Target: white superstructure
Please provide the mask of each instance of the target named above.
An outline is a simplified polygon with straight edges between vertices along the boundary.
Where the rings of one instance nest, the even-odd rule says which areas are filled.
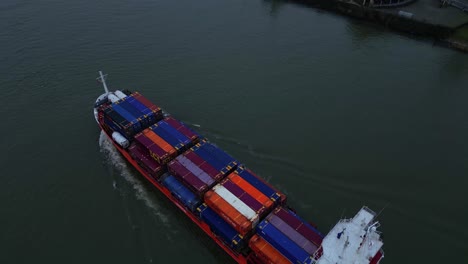
[[[317,251],[322,254],[316,262],[316,264],[377,264],[383,257],[381,234],[377,229],[381,225],[375,220],[376,213],[364,206],[352,219],[344,219],[340,220],[324,239],[321,246],[321,250]]]

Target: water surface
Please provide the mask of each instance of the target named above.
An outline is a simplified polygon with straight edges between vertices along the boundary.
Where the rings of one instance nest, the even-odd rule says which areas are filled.
[[[288,195],[290,204],[305,218],[316,223],[325,234],[341,216],[350,217],[364,204],[378,211],[384,234],[386,256],[383,263],[463,263],[468,261],[468,232],[465,227],[468,217],[466,193],[468,165],[468,58],[464,54],[390,32],[371,25],[296,5],[249,0],[198,1],[139,0],[95,1],[21,1],[5,0],[0,3],[0,32],[1,146],[0,224],[3,230],[0,239],[0,263],[184,263],[188,260],[209,263],[225,263],[231,260],[130,167],[101,136],[92,116],[92,104],[102,89],[95,81],[98,69],[109,73],[109,85],[113,88],[137,90],[205,135]]]

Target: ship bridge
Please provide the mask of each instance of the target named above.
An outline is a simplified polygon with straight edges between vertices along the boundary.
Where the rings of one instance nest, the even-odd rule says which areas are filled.
[[[364,206],[352,219],[343,219],[339,221],[323,240],[320,251],[321,255],[315,264],[377,264],[383,257],[383,251],[382,249],[383,243],[380,237],[380,232],[376,230],[380,225],[374,220],[376,216],[375,212]]]

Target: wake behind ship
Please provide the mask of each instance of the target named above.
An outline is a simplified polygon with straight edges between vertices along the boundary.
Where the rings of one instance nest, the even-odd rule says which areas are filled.
[[[108,90],[103,74],[100,72],[99,80],[103,83],[105,93],[99,96],[94,106],[94,116],[100,127],[127,161],[135,167],[154,187],[160,191],[195,224],[205,232],[209,237],[238,263],[267,263],[348,264],[377,264],[384,256],[382,248],[383,242],[377,229],[380,223],[376,221],[376,213],[364,206],[352,219],[341,219],[325,237],[320,233],[315,225],[304,220],[287,204],[287,197],[237,160],[183,123],[172,117],[138,92]]]

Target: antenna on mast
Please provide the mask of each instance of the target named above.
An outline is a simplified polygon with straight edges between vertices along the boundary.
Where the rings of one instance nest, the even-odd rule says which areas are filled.
[[[104,89],[107,95],[107,93],[109,93],[108,87],[107,86],[105,80],[107,76],[107,74],[104,75],[101,70],[100,72],[99,70],[100,77],[97,78],[97,80],[103,84]]]

